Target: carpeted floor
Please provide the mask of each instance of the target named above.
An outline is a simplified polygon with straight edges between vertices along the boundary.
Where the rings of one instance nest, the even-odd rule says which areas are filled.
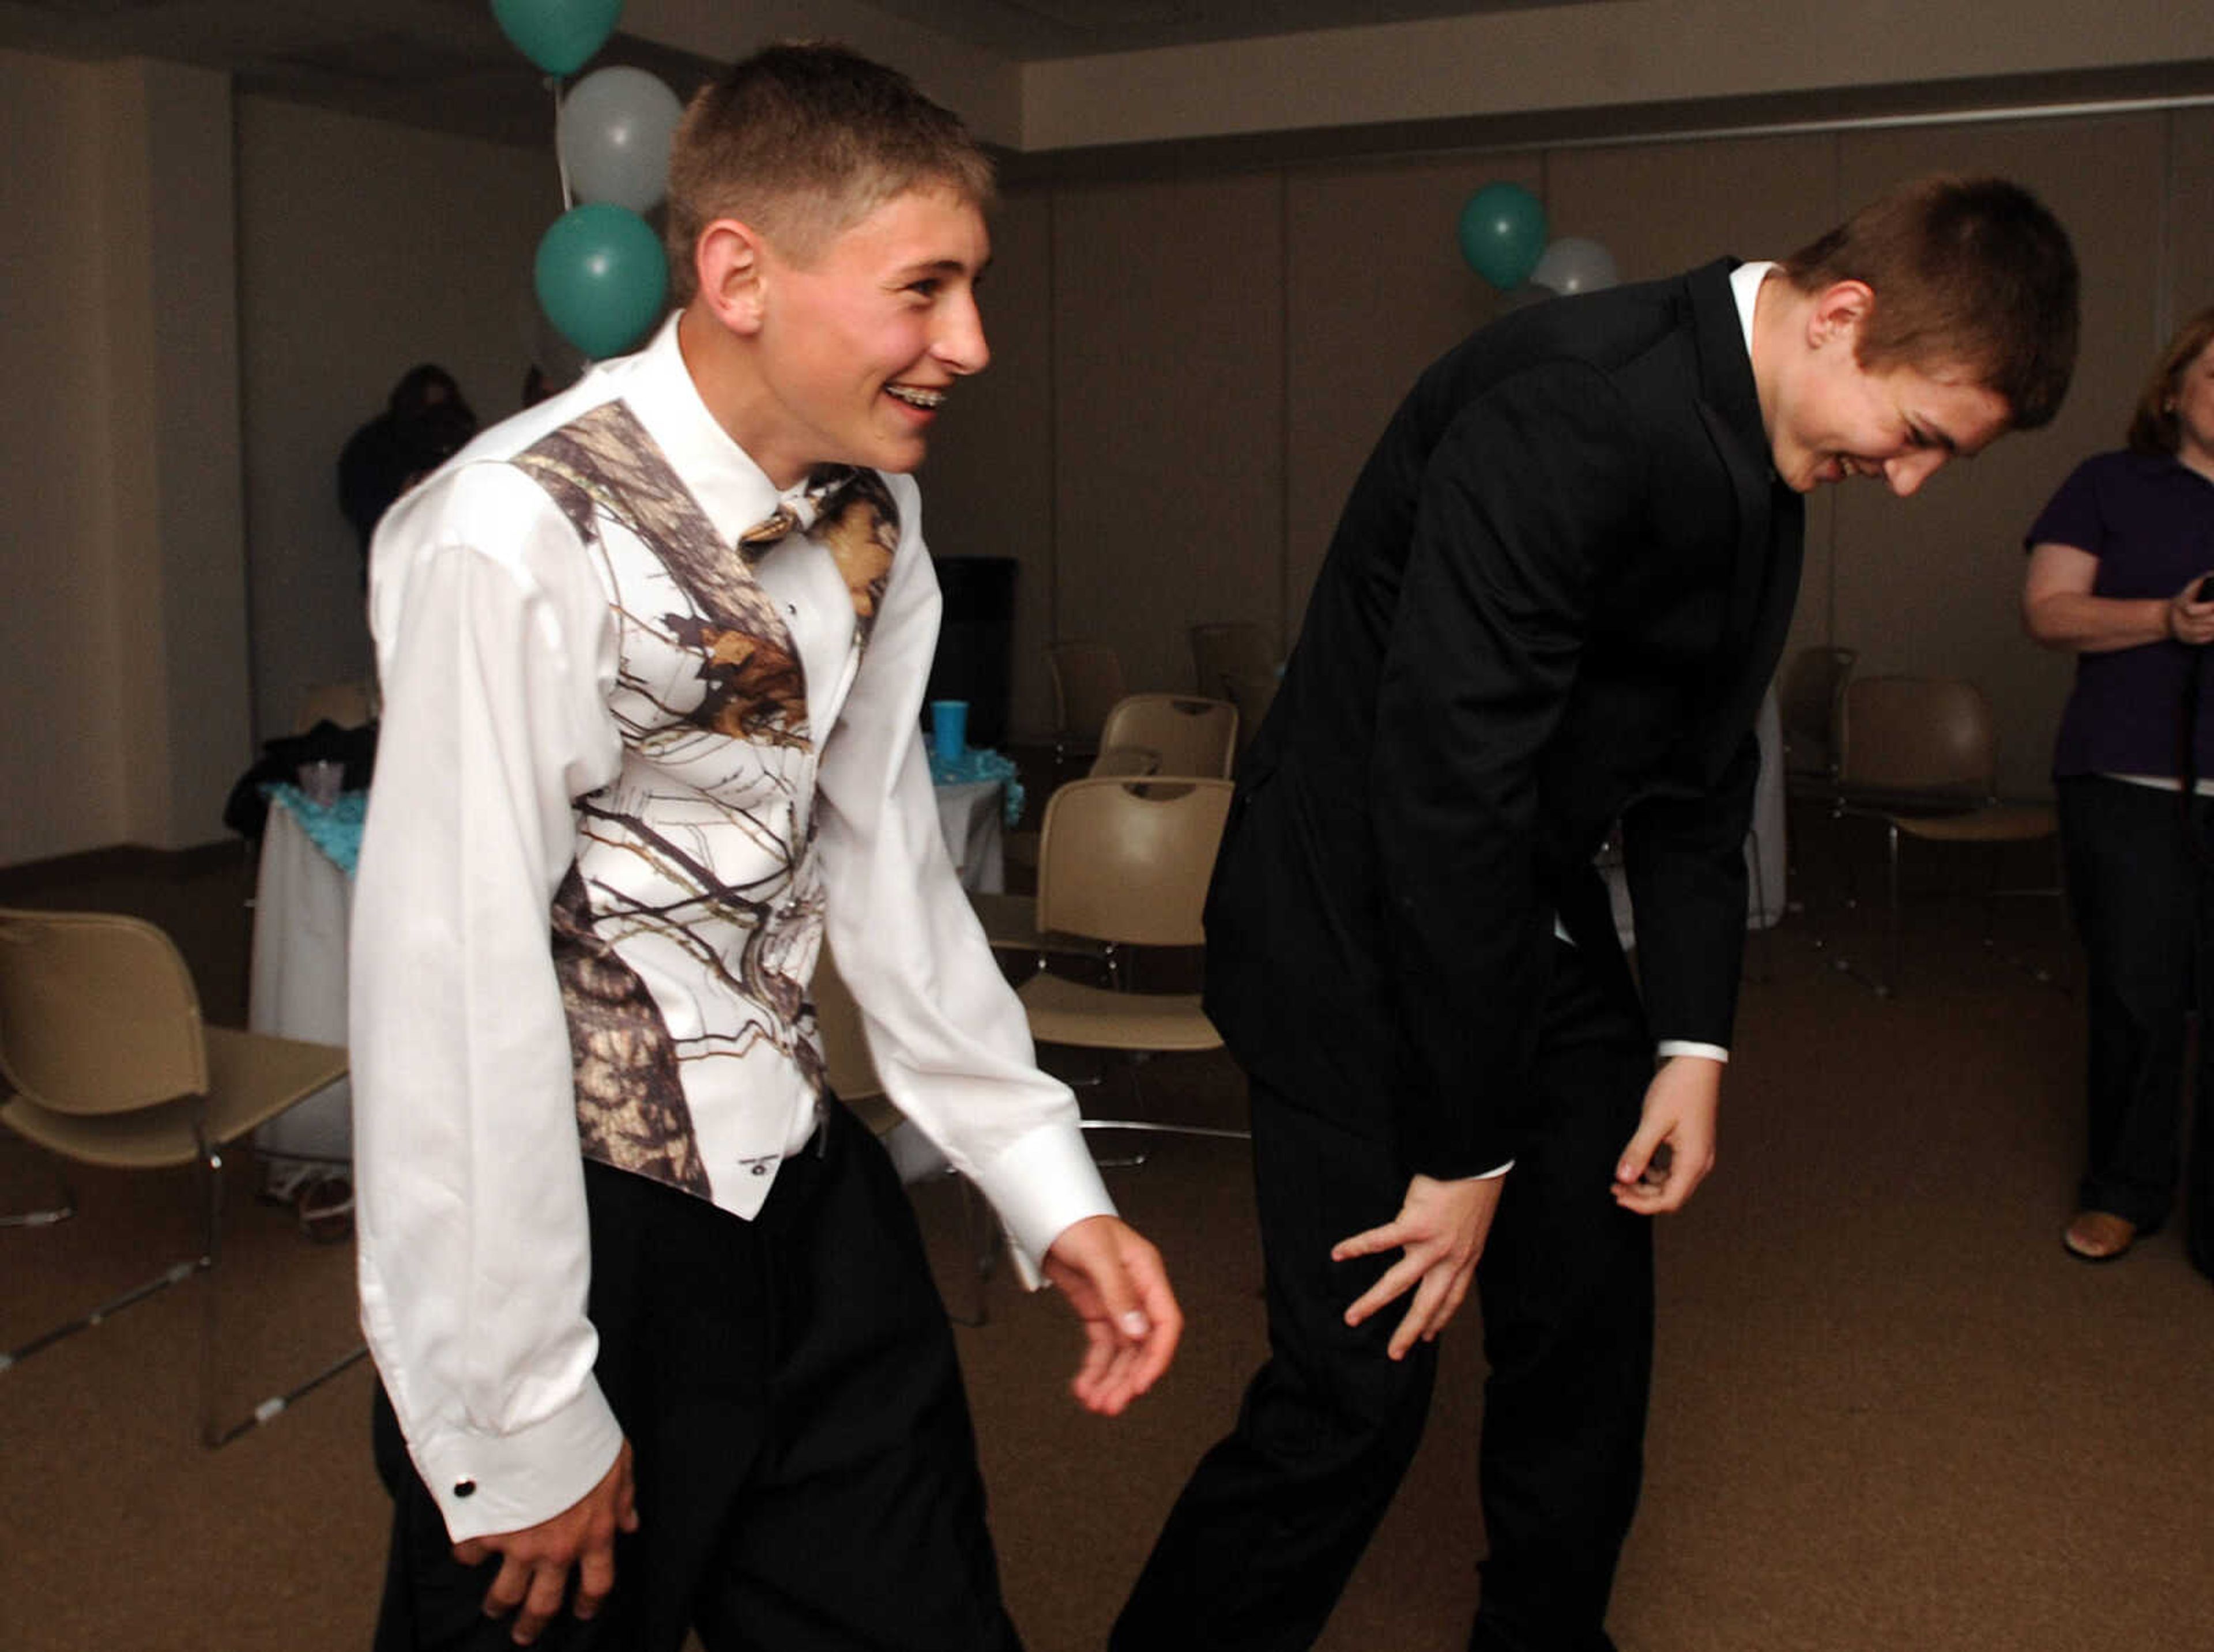
[[[1881,1001],[1832,964],[1869,953],[1874,917],[1819,898],[1752,949],[1717,1172],[1691,1210],[1661,1225],[1661,1330],[1645,1498],[1618,1586],[1612,1627],[1624,1652],[2030,1652],[2214,1647],[2214,1576],[2205,1522],[2214,1414],[2202,1399],[2214,1342],[2214,1289],[2186,1265],[2175,1227],[2106,1269],[2071,1263],[2057,1243],[2076,1172],[2080,1005],[2002,955],[2013,951],[2064,982],[2076,967],[2046,901],[2005,911],[1998,953],[1982,949],[1972,905],[1921,902],[1910,913],[1903,991]],[[256,1652],[365,1644],[381,1568],[385,1509],[366,1452],[367,1371],[359,1368],[220,1454],[194,1444],[196,1283],[0,1375],[0,1646],[18,1652],[137,1648]],[[1168,1253],[1191,1324],[1183,1356],[1161,1389],[1119,1422],[1089,1418],[1065,1396],[1077,1340],[1057,1303],[992,1282],[990,1324],[961,1331],[1010,1600],[1034,1652],[1096,1649],[1184,1472],[1228,1420],[1263,1343],[1246,1166],[1238,1145],[1177,1140],[1110,1180],[1127,1211]],[[1448,1338],[1439,1401],[1420,1460],[1324,1641],[1330,1652],[1457,1649],[1473,1600],[1481,1538],[1472,1468],[1483,1370],[1471,1334]],[[304,1243],[283,1212],[253,1204],[239,1164],[222,1284],[231,1394],[240,1406],[352,1339],[349,1252]],[[82,1214],[58,1228],[0,1233],[0,1347],[184,1253],[189,1199],[182,1177],[74,1174]],[[238,1018],[245,957],[242,869],[223,864],[184,885],[116,883],[40,891],[42,901],[150,911],[180,935],[216,1019]],[[1178,1117],[1235,1121],[1241,1106],[1235,1069],[1214,1058],[1155,1061],[1144,1070],[1149,1105]],[[949,1295],[963,1291],[958,1199],[942,1184],[917,1193]],[[49,1168],[0,1132],[0,1208],[35,1201]],[[1801,850],[1810,886],[1826,885],[1825,863]]]

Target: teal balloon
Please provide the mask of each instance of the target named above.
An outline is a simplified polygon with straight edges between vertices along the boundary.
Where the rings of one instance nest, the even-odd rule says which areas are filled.
[[[668,287],[667,263],[659,238],[636,212],[604,203],[578,205],[555,221],[541,239],[534,265],[534,285],[541,307],[557,331],[589,358],[596,360],[621,353],[637,343],[661,316]]]
[[[1476,191],[1464,204],[1459,222],[1459,241],[1464,259],[1472,269],[1501,291],[1515,288],[1530,277],[1548,243],[1544,208],[1527,189],[1512,183],[1492,183]]]
[[[594,55],[612,33],[622,10],[622,0],[492,0],[492,12],[511,41],[535,64],[551,75],[571,75]]]

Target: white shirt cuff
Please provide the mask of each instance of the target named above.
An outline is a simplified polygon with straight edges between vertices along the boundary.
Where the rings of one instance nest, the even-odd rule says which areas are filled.
[[[988,1165],[978,1165],[976,1180],[1006,1228],[1026,1287],[1036,1288],[1038,1265],[1060,1234],[1077,1222],[1116,1212],[1080,1129],[1073,1117],[1026,1132]]]
[[[1656,1045],[1656,1057],[1662,1060],[1676,1056],[1684,1055],[1700,1057],[1727,1064],[1729,1059],[1728,1048],[1712,1044],[1685,1040],[1662,1039]]]
[[[583,1498],[603,1477],[619,1453],[623,1433],[596,1384],[592,1382],[571,1404],[535,1423],[505,1435],[452,1430],[410,1444],[419,1472],[439,1507],[451,1541],[522,1530],[559,1515]]]

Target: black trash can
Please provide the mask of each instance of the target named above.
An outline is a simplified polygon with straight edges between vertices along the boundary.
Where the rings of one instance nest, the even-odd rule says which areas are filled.
[[[1000,747],[1006,739],[1011,703],[1011,658],[1018,561],[1007,557],[939,557],[933,561],[943,598],[941,629],[922,713],[923,725],[929,726],[928,700],[958,699],[969,702],[968,742],[976,747]]]

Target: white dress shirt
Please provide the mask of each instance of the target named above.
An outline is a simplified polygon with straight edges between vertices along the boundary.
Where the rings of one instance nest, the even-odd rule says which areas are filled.
[[[712,525],[719,552],[776,509],[780,492],[713,418],[682,364],[673,319],[644,351],[601,365],[572,389],[491,430],[387,515],[373,549],[370,603],[385,707],[352,915],[352,1037],[363,1324],[412,1452],[456,1540],[534,1525],[577,1502],[613,1462],[621,1432],[591,1375],[597,1338],[584,1312],[590,1269],[580,1156],[592,1152],[593,1083],[579,1082],[549,913],[585,910],[672,1053],[682,1096],[664,1110],[684,1126],[662,1177],[749,1218],[816,1125],[820,1058],[810,1017],[772,988],[805,984],[826,928],[891,1099],[979,1183],[1031,1263],[1073,1222],[1111,1210],[1066,1088],[1037,1071],[1024,1013],[989,952],[944,848],[918,724],[940,608],[911,478],[885,477],[898,542],[870,625],[825,545],[795,533],[755,564],[746,600],[779,611],[804,698],[768,736],[703,732],[696,715],[708,672],[669,637],[702,613],[656,558],[651,532],[666,518]],[[682,483],[673,510],[641,484],[642,515],[571,508],[535,464],[578,430],[643,430],[642,449]],[[705,867],[712,887],[761,893],[743,936],[684,905],[641,921],[675,868]]]

